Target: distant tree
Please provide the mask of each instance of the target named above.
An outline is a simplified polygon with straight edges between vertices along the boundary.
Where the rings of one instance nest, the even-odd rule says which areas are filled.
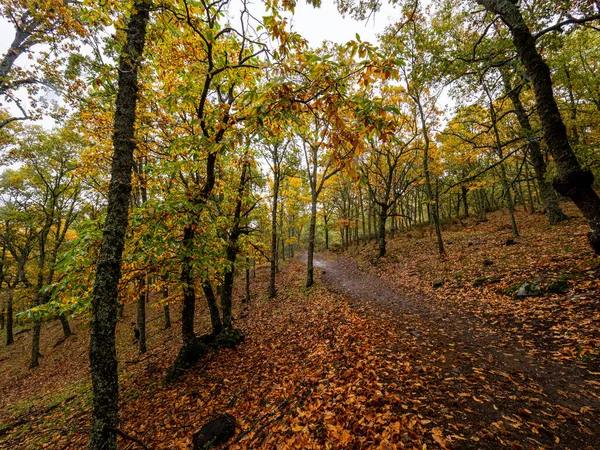
[[[29,128],[25,138],[11,151],[11,158],[23,165],[18,169],[22,182],[19,189],[27,193],[28,199],[31,225],[36,231],[35,236],[37,255],[37,272],[32,313],[34,322],[30,368],[39,366],[39,352],[41,325],[41,315],[37,308],[49,302],[52,295],[51,289],[59,256],[68,231],[77,217],[81,190],[80,182],[75,173],[77,153],[80,147],[79,136],[65,129],[50,134],[34,128]],[[59,314],[65,336],[72,335],[66,316]]]
[[[272,173],[271,226],[270,268],[269,295],[270,299],[276,297],[276,283],[278,239],[277,227],[280,187],[283,180],[297,170],[289,160],[291,154],[293,157],[293,142],[289,139],[281,139],[272,141],[266,140],[264,144],[265,150],[262,152],[269,167]]]
[[[317,211],[317,203],[326,181],[333,176],[339,171],[339,167],[335,166],[333,155],[324,144],[323,140],[319,138],[325,125],[318,117],[313,117],[306,126],[301,135],[306,171],[306,175],[310,189],[311,201],[310,217],[308,241],[307,274],[306,286],[309,287],[313,285],[314,281],[314,269],[313,264],[315,248],[315,238]]]
[[[375,138],[369,139],[369,149],[360,167],[363,180],[366,182],[370,197],[377,206],[379,215],[378,234],[379,256],[383,257],[386,253],[386,221],[395,212],[396,206],[411,186],[419,177],[414,171],[417,153],[414,144],[418,137],[417,126],[411,115],[397,110],[391,113],[390,124],[394,130],[394,135],[385,141]],[[385,104],[397,106],[408,103],[408,98],[403,98],[401,89],[386,88],[383,93]]]
[[[14,190],[15,182],[12,171],[7,171],[2,174],[1,190],[4,204],[0,210],[0,215],[4,223],[3,260],[2,274],[6,289],[6,345],[14,344],[13,328],[14,324],[14,297],[15,291],[20,284],[27,289],[33,287],[27,275],[26,268],[35,246],[36,230],[28,220],[29,214],[26,203],[21,203],[24,199]]]

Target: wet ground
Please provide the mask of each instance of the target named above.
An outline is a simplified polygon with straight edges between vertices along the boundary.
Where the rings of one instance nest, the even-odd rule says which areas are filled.
[[[431,418],[446,418],[448,427],[458,430],[470,430],[471,439],[454,443],[453,448],[551,448],[600,449],[600,374],[554,359],[540,347],[538,351],[522,348],[513,334],[500,328],[492,328],[470,313],[442,305],[423,295],[410,292],[397,292],[387,280],[361,272],[354,261],[343,256],[315,255],[315,267],[322,271],[322,280],[334,291],[346,294],[354,305],[368,314],[382,315],[389,318],[398,335],[398,341],[385,343],[400,355],[410,354],[414,364],[423,364],[424,391],[420,393],[431,405],[429,413]]]

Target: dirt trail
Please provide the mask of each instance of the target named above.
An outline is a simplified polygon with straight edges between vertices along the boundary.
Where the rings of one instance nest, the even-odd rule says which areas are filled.
[[[525,349],[505,330],[491,328],[473,315],[434,303],[424,295],[408,292],[398,293],[387,280],[361,272],[354,261],[342,256],[335,257],[315,255],[315,266],[323,271],[323,279],[330,289],[347,294],[355,305],[390,318],[400,336],[412,335],[414,344],[408,351],[417,363],[423,364],[423,376],[428,387],[424,392],[438,407],[438,412],[432,407],[431,414],[448,417],[448,426],[458,429],[462,425],[479,429],[481,440],[454,443],[454,448],[496,448],[500,446],[514,446],[516,441],[528,448],[600,448],[600,384],[598,374],[554,360],[541,348],[532,354],[531,349]],[[406,352],[407,348],[395,348],[399,353]],[[394,348],[394,342],[388,342],[389,348]]]

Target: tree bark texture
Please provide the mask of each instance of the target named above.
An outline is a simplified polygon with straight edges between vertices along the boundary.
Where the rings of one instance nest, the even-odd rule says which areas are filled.
[[[315,240],[316,221],[317,207],[317,198],[316,193],[313,193],[311,201],[311,214],[309,228],[307,259],[307,276],[306,287],[311,287],[314,283],[314,262]]]
[[[142,275],[140,279],[137,306],[137,325],[139,332],[138,345],[140,354],[144,354],[147,350],[146,331],[146,311],[147,289],[147,283],[146,276]]]
[[[228,262],[228,266],[225,270],[223,278],[223,284],[221,294],[221,300],[222,320],[224,329],[228,329],[232,328],[232,302],[233,286],[235,271],[235,263],[237,255],[237,239],[233,242],[229,242],[226,251],[226,258]]]
[[[413,98],[416,104],[419,114],[421,125],[421,131],[424,141],[423,164],[423,169],[425,177],[425,188],[430,206],[430,220],[433,219],[437,241],[439,254],[441,255],[445,254],[445,250],[442,237],[439,215],[439,210],[438,197],[437,193],[434,195],[431,179],[431,175],[429,167],[429,155],[430,141],[425,115],[419,96],[414,96]]]
[[[63,334],[65,338],[69,337],[73,334],[68,320],[66,315],[64,314],[59,314],[59,318],[63,330]]]
[[[276,295],[276,284],[277,262],[277,214],[278,204],[279,182],[279,171],[276,165],[274,176],[273,195],[271,215],[271,247],[270,270],[269,293],[269,298],[274,298]]]
[[[136,145],[135,140],[135,126],[138,86],[138,65],[142,57],[149,15],[150,3],[144,0],[139,0],[134,3],[126,30],[126,40],[119,59],[118,85],[114,118],[113,149],[111,179],[108,196],[108,204],[101,246],[97,263],[92,305],[90,352],[90,361],[93,393],[92,420],[88,444],[90,450],[116,450],[117,446],[115,430],[118,426],[118,396],[119,392],[115,332],[117,308],[118,285],[121,275],[122,256],[128,220],[134,150]]]
[[[223,283],[221,299],[221,304],[223,327],[227,330],[232,328],[232,303],[233,287],[235,272],[235,265],[239,249],[238,244],[239,237],[242,233],[242,223],[241,225],[242,213],[243,199],[247,184],[248,178],[248,167],[245,163],[242,169],[238,190],[233,220],[233,226],[229,236],[226,251],[226,256],[228,264],[223,277]]]
[[[195,236],[193,225],[189,225],[184,228],[183,241],[184,255],[182,259],[182,267],[181,280],[183,288],[182,317],[182,337],[184,346],[196,343],[196,336],[194,330],[194,320],[196,296],[192,273],[192,259],[191,254],[193,247],[193,243]]]
[[[217,304],[216,296],[210,282],[206,281],[203,285],[203,289],[208,306],[211,320],[212,330],[212,335],[216,336],[222,332],[223,328],[219,310]]]
[[[251,297],[250,278],[250,258],[246,257],[245,279],[245,297],[244,301],[246,302],[250,302]]]
[[[170,307],[168,303],[165,303],[163,308],[164,312],[164,329],[168,329],[172,327],[171,326]],[[168,289],[164,289],[163,292],[163,299],[167,299],[169,295],[169,293]]]
[[[9,287],[7,294],[6,322],[6,345],[10,345],[14,343],[13,324],[14,324],[13,315],[13,310],[14,290]]]
[[[552,186],[546,179],[546,171],[547,167],[541,149],[539,141],[533,137],[533,130],[529,118],[520,98],[520,90],[514,89],[511,85],[506,72],[501,72],[506,90],[513,106],[517,120],[528,140],[528,148],[529,158],[533,166],[535,174],[541,193],[543,206],[547,215],[548,219],[551,224],[555,224],[568,218],[561,209],[558,203],[558,199],[556,192]]]
[[[379,227],[378,232],[378,243],[379,247],[378,256],[380,257],[384,257],[386,253],[386,220],[388,215],[387,212],[387,207],[380,205]]]
[[[464,216],[465,218],[469,217],[468,195],[468,190],[463,184],[461,187],[461,192],[463,207]]]

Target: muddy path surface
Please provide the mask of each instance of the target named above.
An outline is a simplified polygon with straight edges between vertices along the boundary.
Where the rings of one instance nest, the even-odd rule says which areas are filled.
[[[382,315],[388,319],[399,339],[382,344],[403,357],[410,355],[413,364],[421,365],[423,377],[423,391],[410,394],[421,396],[425,419],[443,420],[449,429],[469,431],[470,439],[452,441],[451,448],[549,448],[600,449],[600,374],[554,359],[542,348],[532,350],[519,344],[517,337],[502,329],[489,326],[468,312],[452,309],[452,305],[441,305],[421,293],[397,292],[388,280],[362,272],[355,262],[343,256],[315,255],[314,264],[329,289],[347,295],[352,304],[370,314]]]

